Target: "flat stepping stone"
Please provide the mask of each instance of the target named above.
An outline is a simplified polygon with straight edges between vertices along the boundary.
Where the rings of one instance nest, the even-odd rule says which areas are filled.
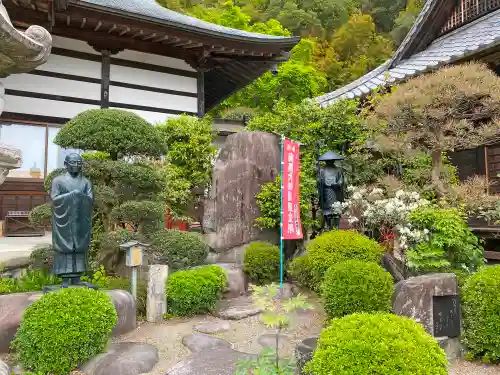
[[[241,361],[257,360],[257,356],[255,355],[244,353],[228,348],[221,348],[213,350],[208,349],[194,354],[178,363],[166,371],[166,375],[234,375],[237,369],[236,364]]]
[[[262,310],[256,306],[251,298],[246,296],[236,298],[227,300],[220,300],[217,306],[215,313],[219,318],[227,320],[241,320],[253,316],[260,314]]]
[[[194,328],[195,331],[207,334],[214,334],[227,331],[230,329],[230,323],[226,321],[217,319],[218,320],[206,321],[202,322],[196,325]]]
[[[290,341],[290,339],[287,335],[281,334],[262,334],[262,335],[258,337],[258,343],[264,348],[268,348],[275,349],[276,345],[276,337],[279,336],[279,349],[283,348],[284,345]]]
[[[232,344],[227,341],[213,336],[199,333],[195,333],[187,336],[184,336],[181,342],[193,352],[195,353],[207,350],[228,349],[232,348]]]
[[[107,352],[91,359],[81,366],[79,370],[88,375],[137,375],[150,372],[159,360],[157,348],[150,344],[129,342],[115,343],[110,345]]]

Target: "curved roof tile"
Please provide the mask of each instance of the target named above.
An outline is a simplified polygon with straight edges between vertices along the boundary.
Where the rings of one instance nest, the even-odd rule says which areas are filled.
[[[444,65],[456,62],[484,50],[500,44],[500,9],[437,39],[429,45],[427,49],[393,65],[394,57],[390,60],[371,72],[351,83],[337,90],[317,98],[316,99],[323,107],[342,99],[349,98],[355,98],[363,96],[359,88],[366,86],[372,87],[371,83],[376,84],[371,90],[389,83],[400,82],[426,72],[435,70]]]

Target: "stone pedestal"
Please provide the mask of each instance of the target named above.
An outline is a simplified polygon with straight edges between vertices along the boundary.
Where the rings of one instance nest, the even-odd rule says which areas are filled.
[[[167,311],[166,292],[166,282],[168,278],[168,265],[151,265],[149,268],[149,275],[147,295],[147,321],[153,323],[159,323],[163,321],[163,318]]]
[[[442,274],[433,274],[415,277],[402,281],[397,284],[393,302],[393,312],[398,315],[406,316],[412,318],[423,325],[426,331],[430,334],[437,337],[444,336],[437,332],[443,330],[443,324],[453,325],[457,323],[454,319],[458,319],[458,325],[460,324],[460,317],[457,313],[442,311],[435,311],[438,301],[435,297],[458,296],[458,286],[455,274],[447,273]],[[439,323],[435,318],[440,316],[441,317]],[[456,310],[459,312],[459,305]]]
[[[0,295],[0,353],[8,353],[10,344],[20,324],[23,314],[27,307],[42,297],[42,293],[18,293],[16,294]],[[112,290],[107,292],[110,296],[114,304],[118,317],[117,323],[112,332],[113,336],[118,336],[136,329],[136,305],[133,296],[128,292],[121,290]]]

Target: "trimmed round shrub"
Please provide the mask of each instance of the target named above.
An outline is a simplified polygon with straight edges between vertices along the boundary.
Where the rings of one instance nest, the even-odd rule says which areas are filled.
[[[151,237],[152,248],[160,263],[167,264],[174,270],[198,266],[203,264],[209,252],[209,246],[203,242],[202,238],[198,233],[188,232],[184,232],[177,230],[169,230],[165,229],[154,233]]]
[[[328,328],[323,330],[318,341],[318,346],[314,353],[313,358],[306,366],[306,372],[312,374],[363,375],[448,375],[447,367],[448,363],[445,353],[438,345],[434,338],[428,334],[420,324],[408,318],[389,314],[374,314],[360,313],[333,320]]]
[[[336,318],[341,317],[355,313],[390,312],[394,286],[392,276],[376,263],[353,260],[335,264],[328,269],[321,287],[321,291],[324,302],[326,312],[329,318]]]
[[[31,224],[37,227],[40,227],[45,229],[50,227],[51,225],[52,211],[52,207],[48,204],[43,204],[32,209],[29,213],[29,220]]]
[[[311,267],[309,263],[309,258],[305,255],[294,258],[289,264],[287,271],[288,271],[288,275],[292,277],[299,284],[303,286],[311,288],[312,287],[311,283],[312,277]]]
[[[108,153],[113,161],[119,157],[134,154],[140,154],[158,156],[164,151],[164,145],[156,129],[144,119],[133,112],[116,109],[91,109],[78,114],[64,126],[55,138],[54,143],[64,148],[70,148],[100,151]]]
[[[243,267],[244,271],[252,282],[258,285],[262,285],[274,282],[280,280],[280,251],[279,247],[266,242],[253,242],[248,247],[245,253]]]
[[[227,281],[226,275],[224,270],[217,266],[207,266],[201,268],[176,272],[169,276],[166,286],[167,292],[167,304],[168,312],[175,316],[186,316],[211,312],[214,309],[217,302],[221,297]]]
[[[306,256],[308,257],[312,275],[312,286],[314,290],[319,291],[325,272],[334,264],[348,260],[358,260],[368,262],[380,263],[384,252],[383,247],[375,241],[363,235],[353,231],[335,230],[322,234],[309,243],[306,250]]]
[[[131,200],[124,202],[120,205],[113,208],[111,212],[111,218],[117,223],[124,223],[128,224],[132,227],[134,232],[143,233],[149,233],[158,230],[160,221],[164,218],[164,205],[162,202],[145,200],[137,201]]]
[[[479,272],[468,277],[464,285],[461,289],[463,314],[464,342],[467,346],[470,357],[480,359],[487,363],[500,362],[500,299],[498,294],[500,289],[500,266],[483,267]]]
[[[59,291],[46,294],[26,309],[15,339],[12,345],[23,367],[37,373],[60,375],[65,375],[82,363],[104,351],[111,332],[117,321],[117,315],[113,304],[109,296],[103,292],[84,288],[67,288]]]
[[[41,247],[37,248],[30,253],[30,269],[39,270],[46,270],[48,271],[52,269],[53,260],[54,256],[54,251],[51,245]]]

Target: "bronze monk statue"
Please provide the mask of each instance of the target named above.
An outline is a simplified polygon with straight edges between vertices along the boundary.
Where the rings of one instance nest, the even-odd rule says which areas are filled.
[[[63,288],[67,288],[69,284],[94,287],[80,281],[80,277],[88,271],[88,256],[91,239],[93,192],[91,182],[82,174],[83,160],[79,154],[72,153],[66,156],[64,164],[67,172],[53,179],[50,195],[53,202],[52,225],[52,242],[54,250],[53,274],[63,279]]]
[[[340,221],[340,213],[335,210],[333,205],[338,202],[343,202],[345,197],[346,183],[342,168],[342,167],[336,164],[337,160],[339,162],[345,159],[344,158],[331,151],[321,156],[318,160],[318,180],[319,205],[322,211],[324,218],[324,222],[329,230],[338,229]],[[319,165],[320,162],[325,162],[324,166]]]

